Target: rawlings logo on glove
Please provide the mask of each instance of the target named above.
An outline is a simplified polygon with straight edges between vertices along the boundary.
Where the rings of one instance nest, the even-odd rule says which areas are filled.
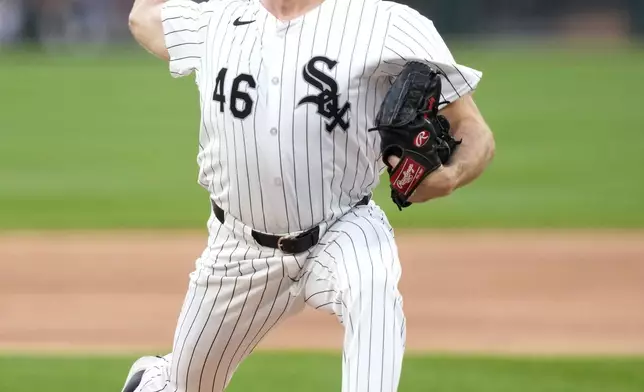
[[[391,182],[394,188],[399,192],[404,194],[407,193],[412,186],[415,188],[417,184],[424,176],[425,169],[411,158],[406,158],[405,161],[398,165],[400,169],[396,178],[392,178]]]
[[[417,148],[420,148],[424,146],[429,141],[430,135],[428,131],[424,130],[419,133],[418,134],[415,139],[414,144]]]
[[[388,168],[393,202],[401,209],[410,205],[408,200],[416,189],[424,179],[443,164],[447,163],[460,141],[456,141],[449,133],[450,125],[446,118],[438,114],[438,105],[441,94],[441,74],[424,63],[410,62],[403,69],[386,95],[376,118],[376,125],[372,130],[378,130],[381,137],[382,159]],[[400,158],[400,162],[393,168],[388,161],[392,155]]]

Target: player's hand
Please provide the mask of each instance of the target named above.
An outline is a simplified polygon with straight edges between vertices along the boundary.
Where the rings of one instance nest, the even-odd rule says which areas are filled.
[[[422,203],[431,200],[447,196],[454,192],[458,184],[458,177],[455,168],[451,166],[441,166],[424,179],[409,199],[410,202],[415,203]],[[389,158],[389,163],[394,167],[399,163],[400,159],[394,155]]]

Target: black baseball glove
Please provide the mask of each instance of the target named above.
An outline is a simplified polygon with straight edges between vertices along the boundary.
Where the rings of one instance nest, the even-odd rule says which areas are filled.
[[[380,134],[382,158],[388,169],[390,180],[392,201],[401,209],[410,206],[409,198],[424,179],[443,164],[447,163],[460,142],[455,140],[449,133],[450,125],[446,118],[438,114],[441,92],[441,74],[426,64],[418,62],[408,62],[398,76],[386,95],[376,119],[375,126],[370,131],[378,130]],[[393,168],[388,160],[391,155],[399,157],[401,161]]]

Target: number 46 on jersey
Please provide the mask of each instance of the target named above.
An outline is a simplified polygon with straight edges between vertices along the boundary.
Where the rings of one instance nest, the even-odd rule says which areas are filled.
[[[326,130],[330,133],[338,127],[345,131],[350,127],[350,115],[351,103],[347,102],[340,106],[339,100],[340,96],[337,82],[333,77],[321,70],[317,65],[324,64],[329,70],[333,70],[338,62],[323,56],[318,56],[310,60],[304,68],[303,77],[306,82],[320,91],[317,95],[306,96],[299,101],[298,107],[307,104],[314,104],[317,108],[317,114],[327,119]],[[252,112],[254,103],[250,95],[242,90],[242,82],[254,90],[257,86],[254,76],[247,74],[239,74],[233,81],[229,95],[230,99],[229,108],[234,117],[242,120],[248,117]],[[224,112],[227,99],[224,89],[228,68],[222,68],[217,76],[213,100],[220,103],[220,111]]]

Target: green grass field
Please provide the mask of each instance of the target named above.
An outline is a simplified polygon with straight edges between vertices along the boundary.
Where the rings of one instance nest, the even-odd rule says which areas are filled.
[[[409,356],[405,361],[400,392],[638,392],[644,390],[644,359],[527,359],[467,357],[429,357]],[[36,391],[59,392],[113,392],[119,390],[133,358],[108,358],[0,357],[0,392],[32,392]],[[257,353],[241,366],[230,387],[229,392],[300,391],[314,392],[325,392],[340,390],[341,364],[340,358],[334,355]]]
[[[0,228],[56,228],[183,227],[202,227],[209,209],[206,194],[196,184],[197,98],[192,80],[171,80],[163,64],[147,56],[122,53],[97,58],[77,57],[48,57],[31,53],[0,54]],[[641,92],[644,87],[644,49],[579,49],[532,46],[519,48],[484,48],[454,50],[460,62],[482,69],[486,75],[476,98],[497,136],[498,155],[491,169],[477,184],[446,199],[401,213],[395,212],[382,187],[377,197],[389,211],[394,226],[478,227],[644,227],[644,140]]]

